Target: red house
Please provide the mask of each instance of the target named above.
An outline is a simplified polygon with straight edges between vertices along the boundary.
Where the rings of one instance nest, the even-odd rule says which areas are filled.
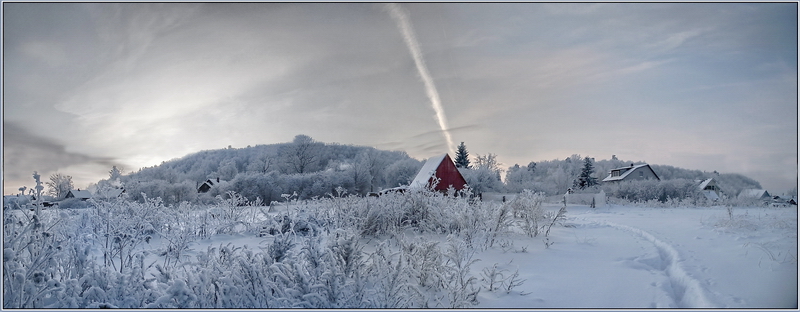
[[[444,192],[451,186],[456,190],[462,190],[467,184],[465,179],[457,169],[454,163],[447,153],[442,155],[429,158],[410,185],[410,188],[431,188],[433,185],[433,190]],[[434,186],[434,179],[440,179],[438,183]]]

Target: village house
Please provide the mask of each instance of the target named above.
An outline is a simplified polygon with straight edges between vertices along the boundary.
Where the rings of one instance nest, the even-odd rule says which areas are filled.
[[[451,187],[456,190],[462,190],[467,186],[467,182],[458,170],[448,154],[444,154],[438,156],[432,157],[428,159],[410,185],[409,188],[415,189],[426,188],[431,188],[436,191],[445,192]],[[438,179],[438,183],[434,182]]]
[[[73,190],[69,191],[65,197],[66,198],[76,198],[84,201],[89,199],[93,197],[92,196],[91,193],[87,190],[83,190],[77,189],[79,190]]]
[[[205,193],[209,191],[211,187],[215,185],[215,184],[219,184],[220,180],[219,178],[216,178],[216,180],[209,179],[202,183],[198,188],[198,193]]]
[[[648,164],[643,164],[637,165],[631,164],[631,166],[612,169],[609,174],[602,182],[618,182],[622,181],[643,180],[653,179],[660,180],[658,176]]]
[[[772,196],[764,189],[743,189],[739,194],[736,199],[747,200],[759,200],[768,201],[772,200]]]
[[[714,201],[719,200],[722,196],[722,194],[714,179],[710,178],[705,180],[696,180],[698,187],[707,199]]]
[[[101,200],[111,200],[119,198],[126,192],[123,188],[107,188],[109,189],[97,190],[94,195],[93,198]]]

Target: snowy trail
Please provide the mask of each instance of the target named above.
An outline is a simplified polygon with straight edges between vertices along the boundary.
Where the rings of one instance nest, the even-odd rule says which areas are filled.
[[[587,224],[606,226],[627,232],[645,240],[652,244],[658,250],[659,258],[659,263],[648,266],[655,270],[662,271],[668,279],[672,291],[668,294],[674,301],[678,308],[701,308],[718,307],[714,303],[709,300],[705,294],[706,290],[701,286],[700,282],[689,275],[683,268],[680,263],[682,260],[679,253],[672,245],[659,239],[648,232],[637,228],[606,221],[592,221]]]
[[[643,239],[656,248],[658,255],[655,259],[644,256],[636,257],[628,260],[628,265],[634,268],[642,268],[659,273],[666,277],[667,284],[664,290],[678,308],[699,308],[720,307],[706,296],[706,290],[697,279],[693,278],[680,264],[683,260],[675,247],[644,230],[637,228],[604,220],[596,220],[590,221],[584,218],[572,219],[585,225],[593,226],[608,227],[625,232],[636,238]]]

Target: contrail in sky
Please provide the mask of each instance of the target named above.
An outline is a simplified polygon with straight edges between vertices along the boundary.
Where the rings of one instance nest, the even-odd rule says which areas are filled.
[[[387,6],[392,17],[395,21],[403,36],[405,42],[415,62],[418,71],[424,83],[427,95],[431,102],[433,108],[436,114],[436,118],[448,144],[448,153],[454,146],[449,129],[440,98],[431,76],[426,66],[418,43],[405,11],[397,3],[389,3]]]

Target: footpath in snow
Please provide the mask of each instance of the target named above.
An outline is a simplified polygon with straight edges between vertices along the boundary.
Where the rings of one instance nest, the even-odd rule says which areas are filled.
[[[476,271],[497,263],[511,272],[517,269],[526,281],[513,292],[482,292],[479,307],[518,308],[797,308],[797,210],[793,208],[734,208],[732,219],[724,207],[700,208],[654,208],[613,206],[595,209],[579,206],[569,206],[565,227],[554,228],[550,236],[551,245],[546,247],[542,238],[518,237],[512,241],[515,247],[504,251],[490,250],[476,256],[483,261],[476,264]]]

